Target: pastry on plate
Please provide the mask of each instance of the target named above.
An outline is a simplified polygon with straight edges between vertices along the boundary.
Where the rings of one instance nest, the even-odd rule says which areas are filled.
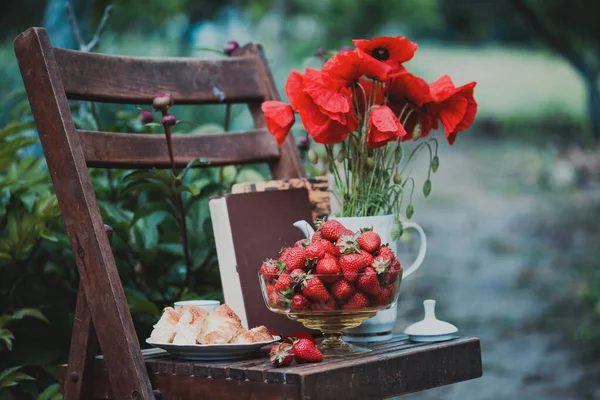
[[[273,340],[273,337],[269,331],[265,326],[260,326],[248,330],[242,329],[237,332],[231,343],[249,343],[264,342]]]
[[[243,328],[240,319],[230,307],[225,304],[223,304],[207,316],[204,328],[197,337],[197,342],[204,344],[222,344],[229,343],[239,330]]]
[[[154,325],[154,329],[151,334],[150,338],[152,342],[163,343],[171,343],[176,335],[175,327],[178,322],[180,318],[179,312],[170,307],[168,307],[163,310],[163,313],[159,321]]]
[[[196,306],[191,305],[189,306],[183,306],[181,316],[175,327],[175,334],[172,344],[196,344],[196,337],[202,332],[205,325],[205,321],[209,313],[205,310]]]

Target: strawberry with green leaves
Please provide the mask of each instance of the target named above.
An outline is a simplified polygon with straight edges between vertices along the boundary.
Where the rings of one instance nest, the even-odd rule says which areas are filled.
[[[323,356],[319,349],[315,345],[311,340],[305,338],[301,338],[294,342],[293,346],[294,352],[294,358],[297,363],[315,363],[323,361]]]
[[[368,294],[375,296],[379,294],[380,289],[380,285],[377,273],[373,267],[366,267],[362,273],[358,277],[356,281],[356,285],[359,289]]]
[[[383,257],[386,259],[391,260],[395,258],[395,256],[393,252],[387,245],[384,245],[379,248],[378,256]]]
[[[340,257],[338,263],[343,274],[345,279],[350,282],[355,281],[359,273],[366,267],[365,260],[364,256],[359,253],[357,254],[345,254]]]
[[[339,239],[341,234],[349,230],[343,226],[339,221],[333,220],[329,220],[324,222],[317,222],[319,229],[323,238],[335,242]]]
[[[275,367],[288,367],[293,362],[294,358],[294,349],[293,345],[286,343],[279,343],[272,346],[269,356],[271,361]]]
[[[381,239],[379,235],[372,230],[365,230],[360,233],[357,239],[360,248],[365,250],[370,253],[377,251],[380,247],[381,243]]]
[[[306,260],[306,249],[302,247],[290,247],[284,249],[281,254],[280,259],[285,265],[286,271],[290,272],[296,269],[300,269],[304,270],[306,268],[305,264]]]
[[[359,233],[353,234],[351,231],[350,234],[342,234],[339,239],[336,243],[337,248],[338,247],[341,254],[345,254],[360,253],[360,251],[357,239],[358,239]]]
[[[318,241],[310,244],[306,249],[306,257],[309,259],[314,259],[319,260],[323,258],[325,256],[326,252],[324,246],[322,245],[322,241]]]
[[[267,259],[261,266],[260,271],[261,274],[264,278],[267,283],[271,283],[279,274],[285,270],[285,266],[282,262],[271,259]]]

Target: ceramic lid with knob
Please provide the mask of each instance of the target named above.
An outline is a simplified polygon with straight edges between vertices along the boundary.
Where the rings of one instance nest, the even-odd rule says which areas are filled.
[[[404,332],[405,334],[409,336],[409,340],[416,342],[436,342],[450,340],[457,337],[457,327],[447,322],[438,320],[435,315],[435,300],[428,299],[423,302],[425,312],[425,316],[423,320],[409,326]]]

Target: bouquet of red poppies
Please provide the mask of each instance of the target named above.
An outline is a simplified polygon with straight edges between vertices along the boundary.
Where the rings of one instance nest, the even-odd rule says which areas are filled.
[[[266,101],[262,105],[267,127],[280,145],[285,140],[298,114],[308,135],[317,143],[325,145],[329,168],[335,179],[334,191],[341,204],[340,216],[367,216],[395,213],[399,216],[405,197],[410,197],[405,207],[406,217],[411,218],[413,212],[412,197],[416,181],[403,173],[419,151],[429,150],[429,172],[422,188],[426,197],[431,191],[430,174],[438,169],[439,164],[437,139],[428,136],[442,124],[448,143],[453,144],[458,133],[468,128],[473,122],[477,109],[473,94],[475,81],[457,88],[447,74],[430,84],[407,71],[403,64],[414,56],[418,46],[404,37],[381,37],[370,40],[353,40],[356,49],[341,51],[325,62],[321,70],[307,68],[305,72],[293,71],[288,78],[285,89],[290,105],[277,101]],[[419,141],[407,157],[403,157],[403,144],[407,141]],[[318,162],[317,153],[310,149],[308,158],[313,162]]]

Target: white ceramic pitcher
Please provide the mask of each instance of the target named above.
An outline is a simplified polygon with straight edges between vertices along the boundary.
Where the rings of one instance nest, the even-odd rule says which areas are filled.
[[[344,340],[358,342],[372,342],[389,340],[392,336],[392,332],[397,316],[397,302],[390,309],[378,312],[376,316],[366,320],[358,327],[345,331]],[[397,255],[398,245],[397,240],[392,240],[391,235],[392,229],[397,218],[393,215],[365,217],[330,217],[330,219],[337,220],[347,228],[355,232],[359,231],[361,228],[370,227],[381,236],[381,243],[387,243],[392,251]],[[425,257],[427,245],[426,236],[423,230],[418,224],[411,222],[403,222],[402,225],[404,231],[414,230],[420,238],[420,247],[415,261],[407,268],[403,267],[402,279],[405,279],[419,268]],[[314,233],[313,229],[309,223],[305,221],[298,221],[293,224],[302,231],[307,238],[311,238]]]

